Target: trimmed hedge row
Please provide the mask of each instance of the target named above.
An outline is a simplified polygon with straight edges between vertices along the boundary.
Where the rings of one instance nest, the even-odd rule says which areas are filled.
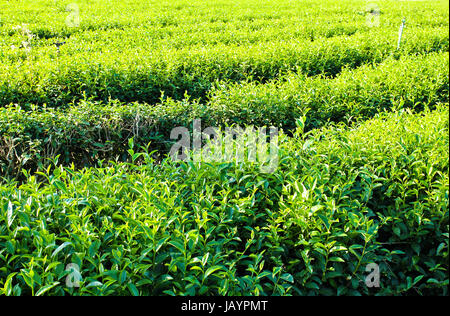
[[[352,129],[340,125],[304,134],[301,123],[292,138],[280,135],[279,166],[273,174],[260,174],[257,164],[228,162],[203,164],[163,162],[155,164],[149,153],[143,152],[144,164],[115,163],[77,171],[72,168],[57,167],[39,174],[46,180],[39,183],[33,175],[22,184],[10,183],[0,188],[0,294],[10,295],[31,294],[61,295],[65,294],[138,295],[318,295],[403,294],[448,295],[449,206],[448,202],[449,176],[449,127],[448,106],[416,115],[405,112],[386,114]],[[380,270],[380,288],[368,288],[365,283],[367,264],[376,263]],[[75,274],[81,277],[79,288],[69,288],[65,282]],[[66,267],[75,264],[81,269],[76,273]],[[136,159],[135,151],[129,153]]]
[[[86,53],[84,44],[73,44],[77,47],[72,54],[57,54],[53,47],[29,56],[24,52],[18,52],[15,61],[4,63],[0,68],[0,106],[16,103],[22,106],[33,104],[52,106],[63,106],[86,97],[94,100],[106,102],[111,99],[129,102],[137,101],[151,103],[158,102],[162,95],[178,100],[183,99],[186,93],[195,98],[204,98],[209,90],[219,81],[237,82],[249,79],[263,83],[288,72],[294,71],[310,76],[320,74],[335,76],[345,67],[354,68],[366,63],[382,61],[391,55],[395,56],[443,51],[448,52],[449,42],[448,29],[428,29],[416,31],[405,38],[400,51],[396,51],[396,41],[390,32],[372,32],[371,36],[364,34],[356,34],[352,36],[341,36],[314,41],[294,39],[287,41],[260,43],[249,45],[233,45],[221,44],[205,47],[201,44],[180,49],[168,48],[154,50],[134,45],[104,48]]]
[[[404,56],[399,59],[395,58],[389,58],[379,65],[364,65],[356,69],[344,69],[336,78],[326,78],[319,76],[309,78],[298,74],[292,74],[264,84],[258,84],[253,82],[223,85],[211,91],[208,106],[214,121],[228,124],[244,122],[250,122],[256,125],[275,125],[281,127],[290,128],[294,127],[295,119],[308,111],[308,129],[320,127],[327,121],[339,122],[356,120],[371,117],[376,113],[385,109],[389,110],[396,106],[403,107],[421,109],[427,104],[435,104],[439,102],[448,102],[449,86],[449,53],[434,53],[423,56]]]
[[[298,118],[306,113],[306,129],[318,128],[331,121],[348,123],[371,117],[377,112],[394,108],[414,108],[421,109],[426,105],[432,107],[439,102],[448,102],[449,81],[448,72],[448,54],[441,53],[418,57],[404,57],[399,60],[389,59],[377,67],[365,66],[356,70],[346,70],[334,79],[293,75],[264,85],[248,84],[215,89],[211,94],[209,103],[201,104],[196,101],[175,101],[168,99],[155,106],[133,103],[124,105],[116,101],[106,104],[83,101],[65,110],[42,108],[27,112],[17,107],[0,108],[0,164],[2,176],[19,177],[21,168],[33,170],[44,167],[50,162],[46,159],[60,156],[59,161],[64,164],[75,163],[79,166],[93,166],[98,159],[111,159],[117,156],[126,157],[128,138],[134,137],[136,144],[145,145],[152,141],[152,148],[167,151],[170,140],[170,131],[176,126],[189,126],[194,118],[201,118],[204,126],[220,126],[236,123],[242,125],[274,125],[289,130],[293,129]]]
[[[27,112],[17,107],[0,109],[1,159],[2,175],[19,176],[21,168],[33,170],[44,167],[49,163],[48,158],[53,158],[59,155],[59,162],[66,164],[75,163],[79,166],[89,166],[96,165],[98,160],[105,159],[113,159],[118,156],[127,155],[126,151],[129,138],[134,137],[137,144],[146,145],[150,141],[154,142],[154,149],[167,149],[166,145],[170,131],[173,127],[187,125],[197,112],[200,118],[205,112],[198,103],[192,104],[186,100],[177,102],[168,99],[165,103],[153,106],[135,103],[124,105],[118,102],[103,104],[82,101],[78,104],[64,111],[48,108]]]
[[[48,39],[74,38],[91,42],[106,42],[111,39],[111,33],[126,34],[125,38],[136,37],[135,31],[140,31],[139,38],[148,40],[155,39],[162,40],[164,46],[172,42],[176,45],[194,42],[206,44],[220,42],[228,43],[237,41],[243,44],[254,41],[263,41],[274,38],[278,35],[277,39],[330,37],[341,34],[351,35],[356,31],[363,32],[373,29],[388,29],[395,33],[402,18],[408,13],[408,28],[448,27],[448,6],[445,1],[434,1],[430,3],[409,3],[405,6],[394,3],[383,3],[379,9],[383,11],[378,25],[374,26],[367,23],[372,7],[362,0],[349,2],[337,1],[329,1],[325,4],[302,0],[289,3],[279,0],[271,0],[264,3],[254,0],[249,0],[236,5],[227,1],[218,1],[211,3],[195,0],[180,0],[176,2],[158,2],[148,3],[137,0],[126,0],[116,2],[80,0],[76,2],[79,9],[80,23],[79,27],[69,27],[66,22],[70,15],[76,13],[74,5],[68,7],[66,2],[50,2],[46,0],[27,0],[11,4],[6,2],[0,4],[0,35],[3,40],[0,44],[17,42],[15,36],[18,32],[12,28],[25,22],[30,30],[44,42]]]

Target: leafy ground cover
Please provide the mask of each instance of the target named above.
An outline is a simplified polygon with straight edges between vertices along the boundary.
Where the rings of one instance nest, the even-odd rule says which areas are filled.
[[[1,187],[0,242],[2,246],[0,278],[4,281],[2,294],[153,294],[279,295],[294,294],[354,295],[371,293],[364,283],[365,265],[377,261],[383,270],[381,294],[447,294],[448,285],[448,105],[420,114],[411,114],[406,111],[382,115],[353,129],[342,125],[315,130],[307,136],[300,126],[293,137],[280,136],[280,166],[274,174],[261,174],[257,166],[246,163],[201,164],[175,163],[170,159],[154,165],[150,153],[143,152],[144,164],[112,163],[100,167],[77,171],[70,167],[53,167],[39,174],[47,179],[39,183],[33,175],[23,184],[10,183]],[[83,279],[81,289],[67,289],[64,283],[66,262],[78,263]]]
[[[379,1],[377,7],[361,0],[332,1],[218,0],[211,2],[176,0],[158,1],[54,0],[0,2],[0,295],[448,295],[449,201],[449,9],[447,1]],[[173,127],[192,127],[193,119],[201,119],[203,126],[274,126],[278,127],[277,168],[264,174],[257,163],[249,161],[181,162],[168,158]],[[380,272],[380,287],[367,287],[366,278],[369,264],[376,264]],[[398,32],[402,19],[406,20],[402,41],[397,48]],[[77,278],[77,287],[67,285]]]
[[[66,164],[74,163],[78,166],[96,165],[97,159],[127,158],[128,140],[131,136],[139,147],[152,142],[152,148],[167,152],[170,147],[170,131],[177,126],[191,126],[193,118],[201,118],[206,126],[223,126],[227,124],[252,125],[272,125],[289,130],[294,128],[298,117],[306,115],[306,129],[318,128],[331,121],[349,123],[368,118],[385,109],[402,108],[423,109],[424,105],[433,108],[438,103],[447,101],[449,88],[448,53],[436,53],[423,56],[404,56],[398,60],[391,58],[376,66],[366,65],[356,69],[346,69],[333,79],[321,76],[309,77],[295,73],[265,84],[251,82],[219,86],[211,91],[208,103],[204,104],[197,100],[180,100],[166,99],[154,106],[143,103],[124,103],[113,101],[105,104],[96,102],[78,102],[66,109],[39,108],[27,113],[18,106],[0,109],[0,130],[4,133],[0,145],[0,166],[4,174],[20,177],[22,168],[35,171],[38,166],[45,168],[51,158],[59,155],[60,161]]]
[[[76,11],[62,12],[55,5],[41,2],[30,5],[25,2],[20,3],[27,15],[35,16],[36,22],[17,13],[20,8],[7,8],[4,14],[4,24],[0,31],[2,35],[2,44],[0,76],[0,105],[15,103],[25,106],[31,104],[63,106],[85,96],[106,102],[111,98],[127,102],[137,101],[151,103],[157,102],[163,90],[165,96],[181,100],[186,93],[195,98],[204,97],[217,80],[240,81],[248,79],[264,82],[289,71],[294,71],[308,75],[325,74],[334,77],[344,66],[354,68],[367,62],[380,62],[392,54],[414,54],[448,50],[449,37],[445,9],[442,3],[433,5],[413,4],[387,4],[379,14],[379,28],[367,23],[366,4],[356,3],[343,5],[338,2],[317,7],[306,1],[299,1],[279,11],[270,10],[271,0],[264,5],[244,2],[235,8],[226,1],[217,2],[212,9],[200,2],[176,3],[182,8],[171,11],[166,7],[156,3],[140,4],[135,1],[127,1],[113,9],[100,0],[89,5],[89,1],[80,1]],[[408,15],[408,24],[400,51],[396,49],[398,28],[401,21],[399,15],[414,11],[414,15]],[[79,27],[69,27],[65,24],[68,16],[79,14]],[[171,16],[163,19],[178,21],[161,25],[156,16],[162,14]],[[105,20],[118,24],[109,26]],[[41,23],[45,17],[49,23]],[[105,15],[106,8],[112,12]],[[252,11],[256,5],[260,9]],[[54,43],[64,43],[59,47]],[[213,21],[219,18],[226,21]]]

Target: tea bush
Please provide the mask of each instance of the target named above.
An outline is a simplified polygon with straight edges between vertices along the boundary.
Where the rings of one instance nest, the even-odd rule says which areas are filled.
[[[449,9],[447,1],[380,1],[377,6],[362,0],[343,1],[219,0],[206,2],[197,0],[155,1],[54,0],[0,1],[0,295],[448,295],[449,209]],[[277,168],[265,174],[257,162],[230,160],[202,162],[181,162],[168,159],[171,129],[180,126],[190,127],[194,119],[202,119],[202,127],[278,126]],[[372,266],[380,270],[380,287],[371,287],[366,279]],[[404,18],[403,36],[398,46],[399,25]]]
[[[415,108],[419,110],[427,105],[432,107],[439,102],[448,102],[449,81],[448,68],[448,54],[436,53],[430,55],[387,60],[376,67],[364,66],[355,70],[347,69],[333,79],[318,77],[309,78],[297,75],[290,75],[280,80],[260,85],[249,83],[215,88],[211,93],[210,100],[207,105],[187,99],[180,101],[166,99],[154,106],[139,103],[125,104],[115,101],[105,104],[94,102],[79,102],[66,110],[42,109],[26,112],[18,107],[0,108],[0,166],[4,175],[16,177],[21,175],[20,169],[35,170],[48,164],[48,159],[60,155],[60,163],[74,163],[78,166],[93,166],[98,159],[112,159],[118,156],[126,157],[128,138],[133,137],[137,145],[145,145],[152,141],[152,149],[168,150],[170,143],[170,131],[177,126],[189,126],[194,118],[201,118],[206,126],[222,126],[235,123],[242,125],[274,125],[289,131],[295,128],[296,119],[306,113],[306,129],[318,128],[329,121],[349,123],[371,117],[376,113],[385,109],[402,108]]]
[[[287,234],[285,241],[295,249],[288,255],[298,258],[290,260],[287,271],[300,270],[292,273],[295,279],[301,279],[302,294],[350,295],[367,294],[392,295],[448,295],[448,273],[449,213],[448,209],[449,155],[448,149],[449,137],[448,106],[435,112],[426,112],[423,116],[397,113],[366,122],[356,129],[348,131],[344,128],[327,129],[312,138],[301,141],[294,147],[291,163],[287,170],[294,170],[294,180],[286,181],[283,189],[289,193],[280,202],[281,219],[279,224]],[[377,263],[382,273],[380,289],[365,289],[365,279],[359,275],[369,263]]]
[[[238,82],[249,79],[263,83],[291,71],[311,75],[323,74],[334,77],[344,67],[354,68],[366,63],[380,62],[389,56],[424,54],[431,52],[448,52],[449,38],[444,7],[436,15],[436,8],[443,4],[421,6],[420,15],[415,12],[408,24],[400,50],[396,49],[397,34],[402,11],[412,12],[413,8],[404,9],[389,5],[383,13],[383,24],[378,27],[367,26],[366,3],[360,5],[361,12],[355,13],[355,7],[349,4],[332,3],[321,9],[301,1],[276,12],[258,3],[259,9],[252,8],[252,3],[245,3],[242,7],[230,8],[230,3],[215,4],[212,9],[198,2],[189,2],[189,7],[182,6],[169,14],[165,5],[154,3],[150,5],[128,0],[116,8],[104,3],[79,3],[81,21],[78,27],[63,26],[69,13],[65,11],[62,3],[57,7],[53,4],[23,5],[25,12],[35,12],[41,17],[35,22],[25,24],[19,23],[21,14],[15,12],[5,16],[0,37],[3,41],[0,56],[0,106],[17,103],[23,106],[34,104],[53,106],[63,106],[86,97],[99,101],[107,102],[112,99],[128,102],[138,101],[154,104],[162,95],[181,101],[186,93],[195,98],[203,98],[218,80]],[[310,16],[319,9],[324,22],[319,23]],[[31,41],[23,34],[25,30],[34,36]],[[106,6],[112,16],[97,13],[104,11]],[[48,23],[41,23],[44,17],[48,17]],[[64,43],[57,47],[54,43]]]
[[[376,66],[372,65],[363,65],[355,70],[346,68],[335,78],[325,78],[318,76],[309,78],[295,74],[264,84],[258,84],[253,82],[223,85],[211,92],[209,107],[215,120],[219,122],[233,123],[250,122],[256,125],[275,125],[281,127],[294,127],[295,119],[307,112],[307,129],[321,127],[326,121],[342,122],[367,118],[384,109],[391,109],[396,106],[421,109],[426,104],[431,105],[441,102],[448,102],[449,84],[449,55],[444,53],[423,56],[405,57],[399,59],[391,58]]]
[[[205,164],[172,162],[169,158],[156,165],[148,152],[137,153],[131,141],[129,153],[135,161],[140,154],[144,163],[110,163],[78,171],[70,167],[51,167],[37,174],[46,179],[41,183],[31,174],[23,185],[12,182],[0,187],[0,292],[7,295],[32,294],[60,295],[65,294],[139,295],[154,294],[279,295],[448,294],[448,104],[422,114],[411,114],[405,111],[382,115],[353,128],[340,125],[304,133],[302,119],[293,137],[280,136],[280,165],[273,174],[261,174],[256,164],[230,162]],[[381,274],[381,288],[368,288],[364,283],[367,263],[379,263]],[[78,264],[82,278],[79,289],[65,286],[69,263]]]
[[[121,48],[121,52],[93,52],[86,55],[83,50],[70,57],[57,57],[30,58],[6,64],[0,70],[0,104],[18,103],[22,105],[33,104],[60,106],[87,97],[107,102],[110,98],[127,102],[139,101],[153,103],[159,99],[163,90],[165,96],[180,99],[187,93],[195,98],[203,97],[217,80],[241,81],[250,78],[262,82],[274,78],[288,71],[296,71],[309,75],[326,74],[331,76],[339,73],[344,66],[355,67],[368,62],[380,62],[389,55],[395,53],[395,44],[388,42],[384,36],[368,37],[357,35],[353,37],[333,38],[315,42],[294,40],[277,43],[260,43],[249,46],[217,45],[206,49],[201,46],[155,51],[148,55],[144,55],[140,47]],[[420,39],[401,49],[407,54],[422,53],[432,51],[448,51],[448,32],[437,38],[434,30]],[[122,49],[127,49],[127,55],[122,54]]]
[[[0,32],[11,35],[11,26],[26,22],[31,30],[42,39],[62,38],[80,35],[91,32],[120,30],[127,31],[131,29],[144,28],[177,42],[189,41],[191,37],[203,36],[201,40],[210,41],[228,39],[235,40],[240,38],[251,39],[260,30],[264,31],[264,37],[258,36],[256,40],[263,40],[268,36],[277,34],[273,29],[282,30],[278,36],[307,37],[327,37],[345,32],[351,34],[353,28],[362,33],[373,28],[365,22],[371,9],[365,1],[330,1],[324,3],[301,0],[291,3],[274,0],[268,1],[249,0],[235,4],[222,0],[207,3],[195,0],[163,1],[153,1],[125,0],[114,3],[103,1],[77,0],[80,18],[78,27],[69,27],[66,22],[70,13],[74,13],[73,7],[66,8],[70,1],[51,2],[44,0],[30,0],[28,1],[15,1],[14,5],[3,1],[0,5]],[[408,28],[448,27],[448,4],[444,1],[432,1],[434,2],[410,3],[383,2],[379,9],[381,16],[377,28],[390,29],[398,28],[398,22],[408,13],[415,13],[408,16]],[[185,38],[173,36],[179,34],[189,34]],[[102,37],[96,36],[96,41],[103,41]],[[232,30],[229,34],[228,29]]]

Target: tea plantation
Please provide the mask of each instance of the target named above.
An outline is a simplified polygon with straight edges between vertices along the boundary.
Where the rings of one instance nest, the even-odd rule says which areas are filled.
[[[0,2],[0,295],[331,295],[448,295],[449,274],[449,5],[447,1],[377,1],[375,5],[362,0],[234,0],[167,0],[159,1],[125,0],[9,0]],[[276,169],[264,173],[257,161],[244,161],[235,156],[228,160],[178,161],[169,156],[175,127],[186,127],[195,139],[194,120],[201,120],[202,127],[277,127]]]

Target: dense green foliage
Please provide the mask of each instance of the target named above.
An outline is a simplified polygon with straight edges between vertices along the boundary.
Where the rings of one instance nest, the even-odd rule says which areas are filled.
[[[369,294],[369,289],[364,284],[364,267],[371,262],[380,263],[382,273],[380,294],[422,293],[447,294],[448,280],[448,106],[422,115],[397,113],[371,120],[354,129],[339,126],[316,131],[307,137],[299,127],[293,138],[282,136],[280,151],[280,166],[274,174],[260,174],[257,166],[243,163],[205,164],[177,164],[168,159],[156,166],[149,154],[144,152],[144,165],[121,163],[79,171],[62,166],[40,173],[47,179],[39,184],[33,175],[22,185],[9,184],[1,188],[0,243],[2,247],[0,277],[4,282],[4,294],[48,293],[135,294],[335,294]],[[83,282],[80,289],[67,289],[64,285],[67,261],[80,265]]]
[[[110,98],[126,101],[145,101],[151,103],[157,101],[164,90],[164,95],[178,99],[183,97],[186,92],[194,97],[203,97],[216,81],[225,80],[238,81],[250,78],[260,81],[275,78],[284,72],[293,70],[310,75],[322,74],[335,75],[345,66],[356,67],[367,62],[379,62],[395,51],[395,44],[387,42],[385,37],[375,37],[364,35],[355,35],[349,38],[335,38],[313,42],[306,40],[302,42],[294,41],[287,42],[255,44],[251,46],[215,45],[209,49],[186,47],[170,51],[164,50],[147,56],[129,52],[125,55],[116,53],[89,54],[87,57],[83,51],[73,57],[45,58],[29,58],[6,66],[0,77],[0,103],[39,104],[60,105],[77,100],[85,96],[99,100],[106,101]],[[433,29],[402,49],[406,53],[421,53],[429,51],[448,51],[448,35],[444,29],[441,37],[435,38]]]
[[[272,11],[268,0],[265,6],[258,3],[241,3],[242,7],[234,8],[226,1],[219,1],[211,8],[207,5],[190,1],[175,1],[180,8],[167,12],[167,8],[156,3],[141,4],[132,8],[125,0],[126,14],[120,6],[113,9],[110,15],[126,15],[126,17],[111,19],[104,15],[98,16],[90,1],[80,1],[80,28],[62,27],[69,13],[61,9],[66,3],[62,1],[58,9],[52,3],[31,5],[21,4],[41,18],[50,14],[49,21],[57,20],[59,24],[39,23],[13,28],[16,17],[5,14],[3,31],[0,76],[0,105],[12,103],[62,106],[85,96],[106,102],[110,98],[129,102],[136,101],[152,103],[158,101],[163,90],[165,96],[181,100],[186,92],[194,98],[204,97],[216,81],[239,81],[248,79],[263,82],[291,70],[313,76],[319,74],[336,75],[345,66],[353,68],[368,62],[380,62],[391,54],[414,54],[435,51],[448,51],[449,43],[447,19],[443,11],[436,15],[436,9],[446,10],[441,4],[434,6],[418,4],[385,4],[379,28],[367,26],[366,3],[340,5],[337,1],[319,14],[327,19],[320,24],[316,20],[318,8],[307,1],[298,1],[279,11]],[[396,51],[397,34],[401,13],[414,12],[410,19],[400,51]],[[162,26],[154,14],[170,15],[159,18],[168,21]],[[105,18],[117,25],[100,22]],[[65,42],[59,49],[54,42]],[[190,17],[186,11],[193,11],[195,15]],[[255,4],[260,9],[253,11]],[[420,9],[422,17],[416,13]],[[83,12],[83,3],[87,6]]]
[[[146,145],[152,140],[152,149],[167,150],[170,144],[169,137],[171,129],[177,126],[189,126],[193,118],[201,118],[206,125],[219,127],[229,123],[264,125],[273,125],[289,129],[294,128],[296,119],[306,113],[306,129],[321,127],[329,121],[344,122],[367,118],[382,110],[403,107],[420,109],[427,105],[433,107],[437,103],[448,99],[449,84],[448,53],[417,57],[404,57],[399,60],[389,59],[376,67],[364,66],[355,70],[345,70],[334,79],[291,75],[270,83],[258,85],[253,83],[223,86],[212,90],[209,103],[167,100],[153,106],[138,103],[122,104],[115,101],[105,104],[90,102],[80,102],[66,110],[38,109],[27,114],[19,107],[0,109],[0,130],[3,134],[0,144],[0,166],[4,174],[19,176],[22,167],[35,170],[38,165],[44,168],[50,158],[60,155],[60,162],[74,163],[78,166],[95,165],[97,160],[127,157],[127,138],[133,137],[137,145]]]
[[[448,295],[449,243],[449,10],[448,1],[378,1],[379,9],[363,0],[299,1],[265,0],[212,1],[186,0],[77,0],[75,4],[65,0],[17,0],[0,2],[0,295]],[[271,173],[262,173],[257,163],[247,161],[175,162],[167,157],[173,127],[191,127],[194,119],[202,119],[202,126],[278,126],[278,167]],[[369,288],[365,282],[367,264],[378,263],[381,275],[379,288]],[[69,264],[80,266],[81,287],[69,287],[67,281],[74,280]],[[400,47],[396,48],[401,19],[407,19]]]

